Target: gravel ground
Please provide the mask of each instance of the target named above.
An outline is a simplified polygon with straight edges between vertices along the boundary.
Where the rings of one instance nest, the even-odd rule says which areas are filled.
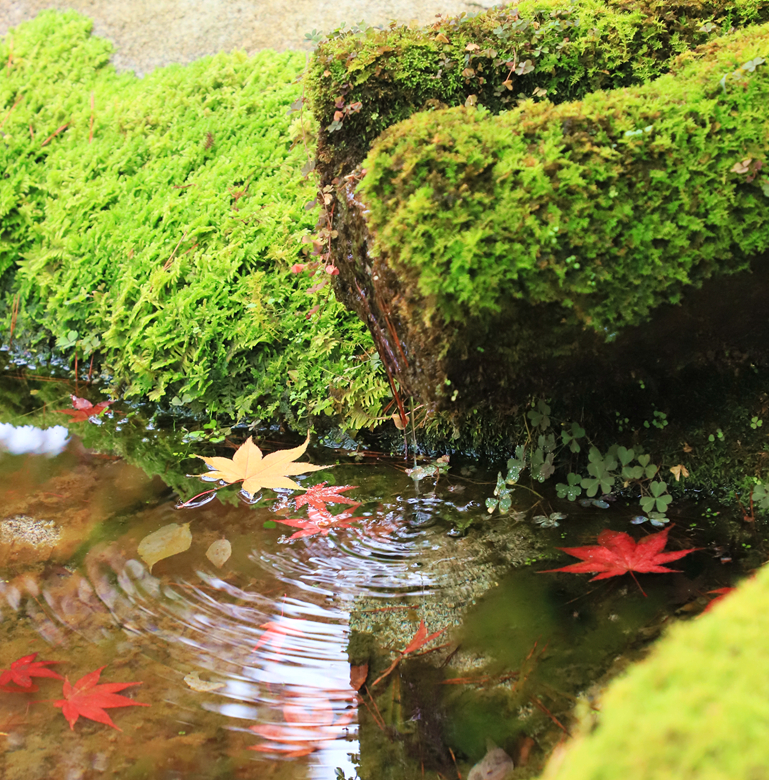
[[[328,32],[346,22],[350,25],[363,21],[367,25],[386,24],[394,20],[403,23],[429,23],[439,14],[475,13],[495,4],[493,0],[420,0],[416,3],[406,0],[299,0],[284,5],[282,0],[0,0],[0,35],[5,35],[8,29],[48,8],[73,9],[94,19],[94,34],[113,40],[117,48],[113,60],[117,70],[133,70],[141,76],[157,67],[173,63],[186,63],[215,52],[242,49],[249,53],[262,49],[309,49],[313,46],[305,40],[305,34],[313,30]]]

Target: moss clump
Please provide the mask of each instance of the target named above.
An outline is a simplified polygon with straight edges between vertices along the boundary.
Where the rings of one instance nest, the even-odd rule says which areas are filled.
[[[553,759],[542,777],[548,780],[607,780],[624,776],[645,780],[675,778],[679,780],[751,780],[769,774],[769,756],[764,739],[769,723],[769,683],[764,672],[769,661],[765,616],[769,607],[769,570],[762,570],[754,581],[747,582],[714,609],[713,613],[683,625],[676,626],[645,661],[630,669],[627,676],[613,684],[603,698],[598,727],[591,733],[585,733]]]
[[[607,3],[602,0],[523,0],[518,4],[494,9],[471,18],[442,19],[430,27],[412,28],[392,26],[385,30],[369,29],[355,33],[339,31],[319,47],[313,59],[308,90],[322,128],[319,157],[329,179],[359,162],[374,139],[389,126],[427,108],[462,105],[469,99],[496,113],[515,105],[520,97],[546,95],[555,102],[576,99],[593,90],[622,87],[647,81],[666,71],[673,56],[737,27],[769,19],[769,4],[763,0],[616,0]]]
[[[641,87],[589,94],[583,101],[556,105],[530,102],[502,116],[464,107],[417,115],[383,133],[363,165],[367,172],[359,186],[378,266],[397,281],[400,297],[393,296],[392,312],[406,325],[401,337],[412,351],[441,363],[455,346],[469,366],[468,347],[493,351],[507,362],[508,375],[523,377],[529,358],[544,364],[560,351],[572,352],[584,329],[595,334],[585,355],[599,354],[600,342],[644,321],[662,303],[675,303],[708,278],[747,269],[752,258],[769,249],[769,178],[761,169],[769,151],[769,63],[762,58],[769,50],[769,24],[723,37],[678,60],[672,73]],[[432,367],[433,384],[462,371]]]
[[[70,359],[88,360],[94,354],[120,392],[236,417],[341,414],[352,427],[372,422],[389,391],[364,326],[325,293],[307,295],[313,281],[289,270],[301,252],[301,238],[314,224],[314,216],[303,208],[317,193],[299,171],[307,159],[295,118],[287,112],[301,91],[296,81],[304,69],[304,54],[263,52],[251,58],[237,52],[159,70],[141,80],[132,75],[116,75],[108,61],[111,45],[90,36],[91,22],[76,14],[47,12],[11,31],[0,47],[3,68],[0,77],[0,121],[4,121],[0,148],[0,268],[7,334],[15,302],[20,305],[14,338],[33,344],[52,338]],[[305,316],[316,302],[322,305],[315,316]]]

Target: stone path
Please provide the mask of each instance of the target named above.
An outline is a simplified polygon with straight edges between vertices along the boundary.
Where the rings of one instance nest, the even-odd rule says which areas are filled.
[[[185,63],[216,52],[243,49],[250,53],[264,48],[285,49],[311,49],[313,45],[305,40],[305,34],[314,30],[329,32],[347,21],[348,26],[363,21],[368,25],[387,24],[391,21],[429,23],[439,14],[476,13],[494,5],[494,0],[417,0],[294,0],[289,4],[281,0],[0,0],[0,35],[5,35],[8,29],[47,8],[74,9],[94,19],[94,33],[112,40],[118,46],[113,61],[119,70],[133,70],[142,75],[157,67],[173,63]]]

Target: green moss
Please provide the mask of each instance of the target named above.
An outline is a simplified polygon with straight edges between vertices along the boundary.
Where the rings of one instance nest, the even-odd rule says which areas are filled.
[[[548,98],[557,102],[576,99],[593,90],[622,87],[649,80],[663,73],[674,56],[735,27],[769,19],[769,4],[761,0],[724,0],[665,2],[661,0],[617,0],[608,3],[597,0],[523,0],[519,4],[489,10],[477,16],[441,20],[427,28],[392,27],[384,30],[369,29],[355,33],[339,31],[319,47],[313,59],[308,91],[323,128],[320,158],[330,178],[360,161],[369,145],[384,129],[422,109],[462,105],[469,98],[495,113],[515,105],[519,98],[547,93]]]
[[[551,761],[543,776],[547,780],[612,780],[618,777],[689,780],[752,780],[769,774],[769,755],[764,738],[769,724],[769,684],[765,672],[769,657],[765,614],[769,608],[769,570],[762,570],[753,581],[746,582],[708,615],[676,627],[656,647],[648,659],[632,668],[626,677],[614,683],[603,697],[598,726],[590,734],[586,722],[583,734]]]
[[[492,317],[516,308],[517,302],[555,305],[565,325],[589,326],[603,335],[640,322],[662,302],[678,303],[684,290],[713,275],[747,269],[750,257],[769,249],[769,177],[734,170],[734,165],[747,158],[764,161],[769,147],[769,65],[760,59],[769,46],[769,26],[763,25],[716,40],[693,55],[683,55],[672,73],[642,87],[589,94],[583,101],[558,105],[526,103],[519,109],[494,117],[483,111],[461,108],[417,115],[384,133],[365,162],[367,173],[360,185],[375,240],[374,252],[387,258],[426,323],[436,318],[451,324]]]
[[[0,47],[0,58],[7,63],[13,41],[12,63],[0,79],[0,121],[5,120],[0,148],[0,265],[8,331],[14,301],[21,303],[14,337],[32,345],[53,337],[70,359],[88,360],[95,354],[118,392],[241,418],[282,416],[302,428],[297,417],[340,414],[352,428],[371,423],[390,393],[366,328],[324,291],[307,294],[315,279],[288,270],[302,255],[301,238],[314,227],[315,215],[304,208],[317,192],[299,171],[308,160],[297,119],[287,111],[299,95],[304,54],[263,52],[251,58],[237,52],[161,69],[144,78],[116,74],[108,62],[110,44],[90,37],[91,22],[73,13],[46,12],[11,32]],[[315,303],[321,307],[315,316],[306,316]]]

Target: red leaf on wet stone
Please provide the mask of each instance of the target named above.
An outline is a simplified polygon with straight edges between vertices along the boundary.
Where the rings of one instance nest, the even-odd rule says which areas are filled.
[[[0,677],[0,689],[9,692],[15,692],[15,689],[3,687],[10,682],[28,691],[38,690],[32,683],[31,677],[42,677],[64,679],[61,675],[46,667],[51,664],[62,663],[55,661],[34,661],[38,653],[34,653],[17,659],[11,665],[9,670],[2,670]]]
[[[605,579],[631,572],[648,573],[672,573],[677,572],[662,565],[681,558],[700,548],[692,548],[678,551],[662,552],[666,544],[670,527],[648,536],[636,543],[627,533],[603,530],[597,537],[597,545],[568,548],[557,548],[573,556],[581,558],[584,562],[542,572],[598,573],[590,581]]]
[[[356,504],[352,507],[336,515],[332,514],[325,509],[317,509],[311,506],[308,510],[308,519],[293,519],[281,520],[276,518],[277,522],[296,528],[303,529],[290,536],[289,541],[318,534],[327,536],[331,530],[352,527],[352,523],[366,519],[362,517],[350,517],[360,504]]]
[[[118,683],[110,683],[98,684],[99,678],[105,666],[85,675],[73,685],[66,678],[63,687],[63,694],[65,698],[53,702],[54,706],[62,708],[62,712],[69,723],[71,730],[80,716],[111,726],[117,730],[122,731],[113,723],[105,709],[132,706],[150,706],[149,704],[135,701],[118,693],[126,688],[142,684],[141,682]]]
[[[327,482],[323,482],[309,488],[305,493],[296,497],[295,501],[295,505],[297,509],[306,504],[323,511],[328,503],[340,503],[359,507],[360,503],[349,497],[338,495],[342,492],[357,488],[357,486],[327,486]]]

